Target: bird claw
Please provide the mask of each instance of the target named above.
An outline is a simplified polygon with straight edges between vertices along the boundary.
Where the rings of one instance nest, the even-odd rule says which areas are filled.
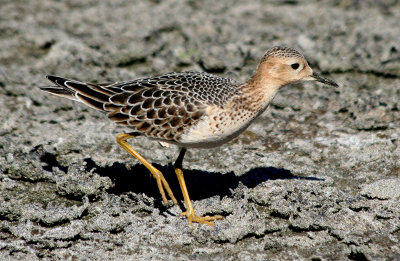
[[[210,226],[214,226],[214,223],[209,221],[220,220],[224,219],[223,218],[221,215],[209,216],[198,216],[192,209],[191,211],[187,210],[181,213],[181,217],[185,216],[188,218],[189,224],[191,227],[193,222],[201,224],[205,224]]]

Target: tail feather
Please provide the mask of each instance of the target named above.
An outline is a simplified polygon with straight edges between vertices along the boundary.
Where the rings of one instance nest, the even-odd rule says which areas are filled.
[[[44,87],[38,87],[42,90],[53,94],[61,97],[78,101],[78,99],[76,98],[74,93],[67,90],[67,89],[59,87],[60,86],[46,86]]]
[[[70,87],[69,88],[74,90],[75,92],[80,94],[91,99],[101,102],[107,102],[110,96],[110,94],[104,94],[104,92],[99,92],[97,89],[99,88],[94,88],[92,87],[96,85],[89,85],[85,83],[74,81],[68,81],[64,83],[66,87]]]
[[[58,96],[82,102],[93,108],[98,110],[105,111],[104,104],[109,102],[109,98],[116,93],[114,90],[109,90],[105,84],[104,86],[100,85],[81,82],[60,77],[56,76],[48,75],[45,77],[57,86],[41,87],[39,88],[42,90]]]
[[[80,94],[79,92],[76,96],[78,97],[79,101],[80,101],[93,108],[101,111],[105,111],[104,107],[104,103],[102,102],[96,101],[98,100],[92,99],[90,98]]]

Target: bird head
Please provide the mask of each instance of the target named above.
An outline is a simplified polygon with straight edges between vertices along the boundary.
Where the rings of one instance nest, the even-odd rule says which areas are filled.
[[[338,87],[337,83],[329,79],[323,77],[312,70],[304,56],[296,50],[291,48],[278,46],[268,50],[261,60],[257,71],[262,75],[271,81],[275,81],[277,85],[281,87],[294,82],[303,81],[317,81],[330,86]]]

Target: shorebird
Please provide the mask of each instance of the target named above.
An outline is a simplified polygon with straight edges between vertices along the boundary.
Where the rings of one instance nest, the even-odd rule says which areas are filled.
[[[190,148],[209,148],[219,146],[235,138],[249,126],[268,106],[280,88],[294,82],[305,81],[317,81],[327,85],[338,87],[337,83],[313,72],[303,55],[294,49],[286,47],[277,46],[268,50],[262,58],[254,74],[248,81],[244,83],[203,72],[175,72],[153,77],[130,81],[107,84],[86,83],[49,75],[45,76],[56,86],[40,87],[44,91],[66,98],[81,102],[95,109],[105,112],[110,120],[129,128],[129,132],[117,135],[117,141],[120,146],[143,164],[151,173],[156,180],[163,202],[167,204],[167,195],[177,205],[177,201],[163,174],[131,147],[127,140],[142,135],[159,141],[171,143],[180,147],[180,153],[174,164],[174,168],[182,191],[186,209],[181,215],[187,217],[190,225],[195,222],[214,226],[213,220],[223,219],[221,215],[211,216],[199,216],[194,211],[183,176],[182,165],[186,150]]]

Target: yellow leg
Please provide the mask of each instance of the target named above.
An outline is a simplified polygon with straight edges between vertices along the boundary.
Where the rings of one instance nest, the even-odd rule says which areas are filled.
[[[133,138],[134,136],[130,134],[119,134],[117,137],[117,141],[119,145],[134,157],[140,161],[151,173],[155,179],[156,179],[159,190],[163,200],[164,204],[167,204],[168,202],[165,194],[164,189],[166,190],[169,196],[175,205],[177,205],[177,201],[173,194],[172,190],[171,190],[169,185],[165,179],[162,173],[157,169],[137,152],[131,147],[127,141],[127,139]]]
[[[188,192],[184,178],[182,168],[182,163],[184,155],[187,149],[183,148],[182,149],[176,162],[175,163],[175,172],[177,176],[182,192],[184,199],[184,200],[186,207],[186,211],[181,213],[181,216],[185,216],[187,217],[189,221],[189,225],[191,226],[193,222],[210,225],[210,226],[214,226],[214,223],[209,221],[219,220],[223,219],[223,217],[219,215],[213,216],[199,216],[194,212]]]

